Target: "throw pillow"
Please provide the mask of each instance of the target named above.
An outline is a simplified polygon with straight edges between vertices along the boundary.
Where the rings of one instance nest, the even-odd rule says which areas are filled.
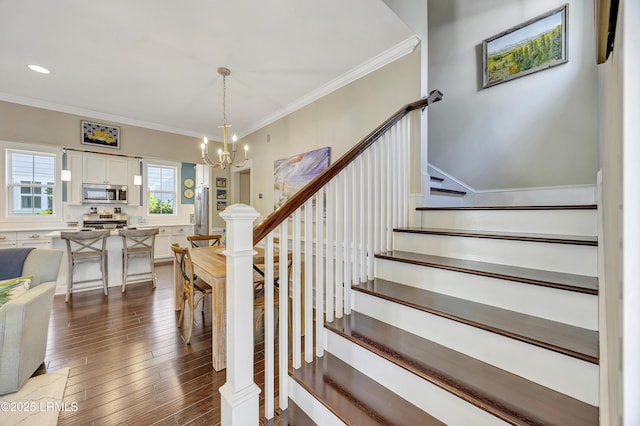
[[[31,274],[30,276],[26,276],[0,281],[0,308],[9,301],[16,298],[25,293],[29,290],[33,276]]]

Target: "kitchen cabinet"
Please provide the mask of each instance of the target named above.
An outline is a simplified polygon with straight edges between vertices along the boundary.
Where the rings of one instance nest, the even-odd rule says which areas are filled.
[[[127,183],[128,189],[128,204],[131,206],[138,206],[142,205],[141,200],[141,190],[142,186],[138,185],[135,185],[134,180],[136,175],[141,175],[140,168],[140,164],[138,160],[133,159],[128,161],[128,171],[127,175],[128,179]]]
[[[16,232],[0,232],[0,248],[11,248],[16,247]]]
[[[123,157],[114,157],[107,155],[85,155],[83,159],[83,183],[122,185],[129,185],[129,161],[138,162],[134,159],[130,160]]]
[[[27,231],[23,232],[16,232],[16,241],[17,247],[23,247],[46,248],[51,248],[52,244],[51,239],[45,236],[50,231]]]
[[[158,260],[170,257],[172,252],[170,247],[171,245],[171,227],[159,227],[159,233],[156,235],[154,249],[154,260]]]
[[[163,226],[159,227],[159,232],[156,236],[154,250],[154,261],[163,260],[168,260],[172,258],[173,254],[171,247],[172,244],[177,243],[182,247],[186,247],[188,243],[187,236],[193,234],[193,225],[177,225],[173,226]]]
[[[66,183],[67,185],[67,202],[70,204],[78,205],[82,204],[82,194],[83,172],[83,156],[82,154],[69,151],[66,154],[66,167],[71,173],[71,181]]]
[[[196,187],[205,186],[210,186],[210,166],[203,164],[196,164]]]
[[[50,238],[45,235],[49,232],[49,230],[40,230],[36,231],[0,232],[0,248],[28,247],[41,248],[51,248],[52,243]]]

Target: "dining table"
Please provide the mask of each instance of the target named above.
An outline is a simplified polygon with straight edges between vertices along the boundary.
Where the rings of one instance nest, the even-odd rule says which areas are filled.
[[[195,275],[210,285],[212,289],[211,300],[212,335],[212,363],[215,370],[219,371],[226,368],[226,256],[222,253],[226,248],[219,246],[202,247],[190,248],[191,258]],[[182,290],[179,277],[179,265],[174,257],[174,302],[176,311],[182,309]],[[254,259],[254,264],[258,265],[264,263],[264,248],[254,247],[255,252]],[[260,278],[257,274],[255,278]]]

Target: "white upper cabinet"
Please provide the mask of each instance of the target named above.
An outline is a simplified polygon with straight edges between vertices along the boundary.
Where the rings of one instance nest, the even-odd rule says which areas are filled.
[[[128,204],[131,206],[137,206],[141,205],[141,185],[135,185],[135,176],[140,174],[140,168],[139,161],[135,159],[129,159],[128,162],[128,183],[127,181],[128,189]]]
[[[121,157],[113,157],[106,155],[85,155],[83,166],[83,183],[122,185],[129,185],[129,159]]]
[[[196,186],[200,187],[201,186],[209,186],[210,180],[210,166],[202,164],[196,164]]]
[[[83,177],[83,154],[72,152],[67,152],[66,157],[67,169],[71,171],[71,181],[67,183],[67,202],[71,204],[82,204],[82,181],[81,177]]]

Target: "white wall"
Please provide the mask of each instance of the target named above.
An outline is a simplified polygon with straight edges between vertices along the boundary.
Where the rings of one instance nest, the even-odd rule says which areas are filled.
[[[568,17],[568,63],[482,90],[482,40],[565,4],[568,0],[428,0],[429,32],[429,87],[440,89],[444,94],[444,100],[429,110],[429,162],[477,190],[542,187],[565,185],[595,184],[598,167],[598,136],[597,73],[594,57],[593,7],[592,1],[569,0]]]

